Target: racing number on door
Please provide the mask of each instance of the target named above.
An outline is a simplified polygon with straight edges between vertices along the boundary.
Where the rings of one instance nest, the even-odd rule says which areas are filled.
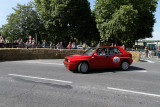
[[[119,63],[120,62],[120,58],[116,56],[113,58],[113,62],[115,63]]]

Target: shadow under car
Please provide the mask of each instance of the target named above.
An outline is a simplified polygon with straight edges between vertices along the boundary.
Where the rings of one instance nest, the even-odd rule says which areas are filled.
[[[120,72],[130,72],[139,71],[143,70],[141,71],[145,70],[146,70],[146,69],[134,66],[130,66],[128,70],[126,71],[124,71],[119,68],[113,68],[99,69],[95,69],[88,72],[88,74],[100,73],[111,72],[115,73]]]

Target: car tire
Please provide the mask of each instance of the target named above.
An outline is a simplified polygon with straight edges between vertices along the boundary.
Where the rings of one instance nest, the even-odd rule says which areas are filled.
[[[84,62],[80,62],[82,63],[79,63],[78,68],[78,72],[85,74],[88,73],[89,69],[89,67],[88,63]]]
[[[129,67],[129,65],[128,61],[123,61],[121,64],[121,68],[123,71],[127,71]]]

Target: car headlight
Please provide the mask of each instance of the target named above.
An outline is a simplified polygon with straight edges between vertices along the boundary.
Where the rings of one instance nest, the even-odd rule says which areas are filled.
[[[70,63],[70,60],[68,58],[68,63]]]

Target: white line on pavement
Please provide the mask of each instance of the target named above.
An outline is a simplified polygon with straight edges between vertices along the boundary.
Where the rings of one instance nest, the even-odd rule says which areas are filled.
[[[12,74],[8,74],[9,76],[20,77],[29,78],[42,80],[46,80],[51,81],[60,82],[72,84],[74,82],[61,80],[54,79],[44,78],[38,77],[28,76],[22,75]]]
[[[155,62],[148,60],[144,60],[150,63],[155,63]]]
[[[64,65],[62,64],[54,63],[50,63],[38,62],[30,62],[26,61],[25,63],[32,63],[37,64],[41,64],[54,65]]]
[[[156,94],[144,93],[146,92],[140,92],[128,90],[115,88],[109,87],[107,87],[107,89],[112,90],[124,92],[137,94],[149,96],[156,97],[160,97],[160,95]]]
[[[148,72],[145,70],[138,70],[140,71],[135,71],[138,72]]]

